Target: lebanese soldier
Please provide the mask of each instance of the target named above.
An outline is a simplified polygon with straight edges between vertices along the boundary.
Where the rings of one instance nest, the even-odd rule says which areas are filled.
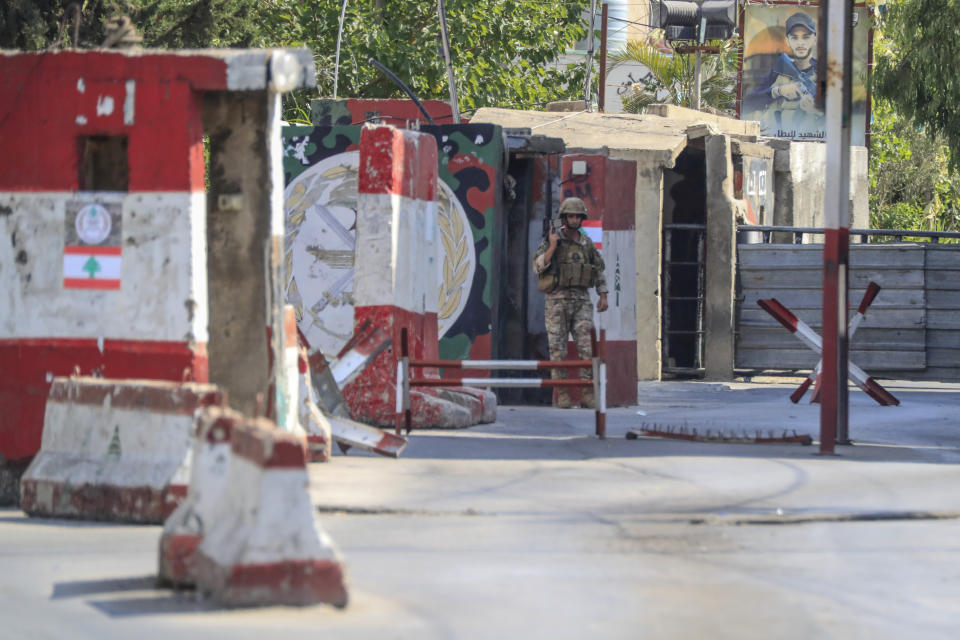
[[[565,198],[560,206],[557,215],[563,225],[558,234],[551,224],[548,238],[542,242],[535,255],[533,269],[538,276],[540,289],[546,293],[545,322],[549,346],[550,360],[566,360],[568,335],[573,335],[580,359],[587,360],[592,358],[591,332],[592,328],[592,310],[588,289],[594,286],[599,296],[597,311],[602,312],[608,308],[604,261],[591,240],[582,230],[582,223],[587,217],[587,208],[580,198]],[[567,388],[560,388],[556,396],[556,407],[568,408],[572,405]],[[591,408],[595,406],[593,388],[584,388],[582,394],[582,406]],[[567,378],[567,369],[552,369],[553,379]],[[580,378],[591,379],[593,373],[588,369],[580,369]]]

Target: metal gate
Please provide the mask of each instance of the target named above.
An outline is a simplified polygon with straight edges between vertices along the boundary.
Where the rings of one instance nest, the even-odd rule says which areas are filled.
[[[662,305],[663,373],[684,376],[704,376],[704,321],[705,271],[705,224],[677,224],[663,225]]]

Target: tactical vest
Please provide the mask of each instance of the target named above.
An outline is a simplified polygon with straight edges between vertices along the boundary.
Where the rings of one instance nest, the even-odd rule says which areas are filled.
[[[573,242],[560,242],[552,259],[556,263],[557,271],[557,287],[562,288],[590,288],[596,284],[596,266],[593,257],[594,247],[589,243],[582,246]]]

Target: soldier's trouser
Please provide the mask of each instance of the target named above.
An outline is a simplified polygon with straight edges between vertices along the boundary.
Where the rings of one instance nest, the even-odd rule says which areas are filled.
[[[579,360],[588,360],[592,359],[592,304],[588,296],[582,298],[547,298],[545,306],[545,323],[548,339],[550,359],[555,361],[567,359],[568,336],[572,334],[577,348]],[[552,379],[566,379],[567,369],[552,369]],[[580,379],[592,379],[592,370],[589,368],[580,369]],[[592,398],[592,388],[585,391],[584,398]],[[561,388],[560,398],[567,398],[566,389]]]

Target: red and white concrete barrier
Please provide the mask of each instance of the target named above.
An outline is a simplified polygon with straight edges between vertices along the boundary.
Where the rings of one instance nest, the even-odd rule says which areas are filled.
[[[220,392],[213,385],[137,380],[113,380],[78,377],[54,379],[47,401],[41,448],[21,480],[21,508],[31,516],[37,516],[161,523],[186,495],[194,413],[198,408],[222,402]]]
[[[306,446],[303,437],[279,430],[266,419],[253,419],[234,426],[231,437],[231,454],[225,492],[212,512],[196,554],[196,584],[200,591],[211,596],[217,603],[229,606],[302,605],[324,602],[345,607],[348,597],[343,566],[338,553],[317,521],[317,514],[310,501],[306,468]]]
[[[394,346],[399,345],[400,329],[407,329],[411,353],[419,357],[437,357],[437,251],[438,233],[436,204],[437,182],[437,153],[435,139],[431,136],[385,126],[366,126],[361,133],[354,291],[354,332],[376,326],[390,337]],[[371,424],[386,426],[394,422],[396,396],[394,385],[396,356],[389,350],[380,354],[342,390],[354,419]],[[434,425],[454,427],[474,425],[478,418],[491,413],[483,404],[496,406],[493,393],[459,394],[459,403],[444,399],[435,392],[421,392],[412,397],[413,422],[418,426]]]
[[[165,523],[160,543],[159,562],[159,576],[162,583],[177,586],[193,586],[196,581],[195,554],[204,534],[205,527],[209,526],[220,502],[224,498],[231,454],[231,436],[235,427],[244,420],[242,415],[229,409],[218,407],[208,407],[197,413],[195,436],[193,443],[189,485],[186,498],[169,517]]]

